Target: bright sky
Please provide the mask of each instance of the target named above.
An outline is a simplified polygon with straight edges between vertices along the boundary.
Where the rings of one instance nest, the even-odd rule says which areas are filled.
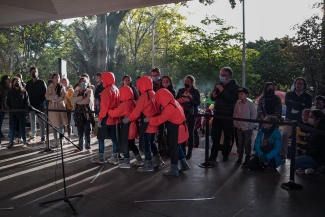
[[[245,11],[246,41],[253,41],[257,40],[261,37],[268,40],[284,37],[286,34],[293,38],[295,31],[289,29],[297,23],[301,23],[310,17],[314,14],[318,14],[322,16],[320,9],[312,9],[312,4],[320,1],[314,0],[245,0]],[[181,11],[187,18],[186,24],[190,24],[200,26],[200,21],[204,19],[207,14],[209,16],[214,15],[225,20],[227,25],[236,27],[238,32],[242,30],[242,4],[237,0],[237,4],[235,9],[232,10],[228,0],[218,0],[213,4],[209,6],[205,6],[197,0],[188,2],[189,8],[182,8]]]

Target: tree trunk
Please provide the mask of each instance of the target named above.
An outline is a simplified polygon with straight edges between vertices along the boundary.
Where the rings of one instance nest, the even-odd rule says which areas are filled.
[[[120,25],[123,20],[123,19],[129,10],[124,10],[126,11],[113,12],[109,13],[106,20],[107,30],[107,48],[108,50],[107,63],[106,67],[107,71],[114,71],[116,62],[115,59],[115,48],[119,29]]]
[[[96,67],[99,72],[104,72],[106,68],[106,57],[107,53],[106,42],[106,14],[100,14],[102,15],[97,15],[97,35],[96,33],[97,39],[97,56]]]

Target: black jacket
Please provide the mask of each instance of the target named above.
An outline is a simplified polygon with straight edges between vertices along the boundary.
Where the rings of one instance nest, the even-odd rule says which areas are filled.
[[[30,104],[28,95],[27,91],[23,91],[14,89],[12,87],[8,93],[6,101],[7,105],[9,109],[28,109],[28,107]],[[16,116],[17,115],[25,116],[25,112],[15,112]],[[8,114],[12,114],[14,113],[10,113]]]
[[[315,133],[312,133],[309,138],[305,154],[311,156],[316,163],[320,165],[325,165],[325,136],[320,135]],[[317,126],[316,129],[323,131],[325,131],[325,127],[323,126]]]
[[[190,98],[189,96],[190,101],[188,103],[184,103],[184,104],[188,104],[193,107],[193,113],[191,112],[193,114],[197,114],[198,112],[198,107],[200,104],[200,94],[198,90],[198,89],[191,88],[189,93],[191,94],[193,98]],[[179,89],[177,94],[176,99],[182,98],[185,91],[185,88],[180,88],[182,89]],[[182,105],[184,109],[185,114],[186,112],[184,106],[185,105]]]
[[[286,93],[285,99],[285,103],[287,107],[286,114],[286,118],[288,118],[290,120],[296,120],[299,122],[303,121],[302,120],[302,111],[307,108],[311,108],[312,104],[312,96],[306,92],[303,92],[299,97],[294,90],[290,92]],[[301,104],[305,104],[304,106]],[[298,111],[297,113],[295,112]]]
[[[99,94],[106,88],[104,88],[102,83],[101,83],[97,85],[94,95],[95,99],[99,100],[100,102],[100,95]]]
[[[211,101],[215,101],[213,110],[215,115],[233,116],[233,113],[235,105],[238,100],[238,94],[237,92],[239,88],[239,86],[236,80],[232,79],[224,86],[222,85],[224,89],[221,93],[217,94],[218,95],[214,98],[212,94],[216,89],[216,86],[210,96]]]
[[[30,103],[30,105],[34,107],[39,110],[43,110],[44,108],[44,101],[46,100],[45,96],[47,87],[44,81],[39,79],[37,79],[34,83],[33,80],[28,81],[26,85],[26,91],[28,92]]]

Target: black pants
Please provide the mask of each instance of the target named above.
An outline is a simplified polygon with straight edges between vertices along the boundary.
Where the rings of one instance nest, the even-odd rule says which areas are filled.
[[[259,156],[257,155],[256,154],[253,158],[248,161],[247,165],[248,169],[253,170],[262,170],[267,168],[265,167],[269,167],[273,169],[277,168],[276,167],[275,160],[273,157],[268,164],[269,165],[264,165],[261,161]]]
[[[71,117],[72,113],[71,110],[67,110],[67,122],[68,120],[67,128],[68,136],[71,136]]]
[[[187,124],[189,132],[189,137],[187,143],[188,141],[188,153],[192,153],[192,151],[194,144],[194,133],[195,117],[193,116],[187,116],[186,119]],[[182,150],[185,156],[186,154],[186,142],[187,141],[183,142],[181,146],[182,146]]]
[[[224,142],[222,146],[222,153],[224,157],[228,157],[230,153],[232,148],[233,128],[233,121],[231,120],[226,120],[222,119],[214,118],[212,124],[212,138],[213,144],[211,150],[211,158],[217,158],[219,149],[220,141],[222,133],[223,131],[224,133]]]

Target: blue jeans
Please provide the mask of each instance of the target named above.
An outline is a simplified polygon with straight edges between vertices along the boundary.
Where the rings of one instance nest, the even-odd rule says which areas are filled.
[[[303,155],[296,157],[296,169],[301,168],[305,169],[310,168],[316,168],[318,165],[311,156],[307,155]]]
[[[17,127],[17,123],[19,124],[20,132],[24,143],[26,143],[26,137],[25,120],[25,115],[22,115],[18,116],[15,114],[10,114],[9,119],[9,120],[10,138],[9,143],[12,144],[14,140],[16,128]]]
[[[116,129],[116,125],[108,125],[107,127],[108,131],[110,134],[111,139],[113,146],[113,153],[117,153],[118,151],[118,145],[117,136]]]
[[[31,129],[31,137],[36,137],[36,131],[37,129],[36,124],[36,120],[37,116],[35,112],[34,111],[30,111],[29,114]],[[40,127],[41,138],[45,138],[45,125],[43,120],[39,118],[38,119],[38,120]],[[40,115],[44,118],[46,118],[42,115]]]
[[[0,112],[0,133],[1,131],[3,122],[5,114],[5,112]]]
[[[152,159],[151,155],[151,151],[153,155],[157,155],[158,153],[158,149],[154,141],[155,137],[155,133],[145,133],[145,158],[146,160],[150,160]]]
[[[85,133],[85,147],[86,149],[90,149],[90,133],[91,131],[90,122],[91,121],[87,120],[83,123],[84,124],[77,127],[78,131],[79,143],[79,147],[82,151],[83,149],[84,135]]]
[[[178,148],[179,160],[183,160],[185,157],[185,156],[182,149],[182,143],[180,144],[178,144]],[[171,164],[176,164],[177,166],[178,162],[177,160],[176,160],[171,160]]]
[[[64,126],[58,126],[60,127],[56,127],[59,131],[60,132],[64,134]],[[58,139],[57,133],[58,134],[53,128],[53,133],[54,139]]]
[[[99,153],[104,153],[105,141],[103,140],[98,140],[99,150],[98,149]]]

